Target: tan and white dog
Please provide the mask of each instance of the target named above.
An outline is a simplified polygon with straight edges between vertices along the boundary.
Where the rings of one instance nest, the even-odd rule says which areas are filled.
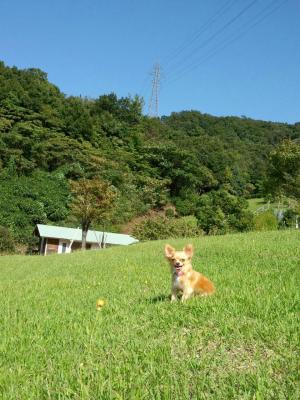
[[[171,301],[175,301],[178,297],[178,295],[182,294],[181,300],[184,301],[195,295],[210,295],[216,290],[212,282],[202,274],[192,269],[191,261],[193,254],[193,246],[190,244],[186,245],[183,251],[177,251],[171,246],[168,243],[165,247],[165,255],[171,266],[172,283],[171,296]]]

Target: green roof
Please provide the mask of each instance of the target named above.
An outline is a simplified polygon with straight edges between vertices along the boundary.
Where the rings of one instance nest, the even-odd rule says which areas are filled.
[[[74,228],[37,224],[36,228],[40,237],[51,238],[64,239],[72,241],[77,241],[81,242],[82,238],[82,232],[80,228],[74,229]],[[126,234],[122,234],[89,230],[87,236],[87,243],[101,243],[103,239],[106,244],[119,245],[127,245],[139,242],[138,240],[131,236]]]

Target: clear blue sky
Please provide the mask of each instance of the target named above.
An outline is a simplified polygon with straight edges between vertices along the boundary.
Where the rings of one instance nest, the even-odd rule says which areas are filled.
[[[300,120],[300,0],[163,0],[0,0],[0,59],[10,66],[14,65],[20,68],[37,67],[47,72],[49,80],[60,88],[65,94],[94,97],[114,91],[118,96],[139,94],[144,96],[147,105],[150,97],[151,79],[150,73],[155,62],[161,62],[163,76],[160,96],[159,115],[166,115],[173,111],[195,109],[215,115],[245,115],[251,118],[295,123]],[[268,17],[255,26],[251,26],[269,13]],[[281,4],[280,8],[272,13],[273,8]]]

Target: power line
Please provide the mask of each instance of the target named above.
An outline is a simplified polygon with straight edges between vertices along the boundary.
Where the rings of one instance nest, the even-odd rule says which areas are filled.
[[[213,50],[213,51],[206,55],[206,57],[198,59],[197,61],[181,69],[175,76],[172,80],[167,82],[167,86],[175,82],[187,73],[197,68],[211,58],[216,54],[223,50],[227,47],[232,43],[238,40],[256,26],[280,8],[284,4],[290,0],[285,0],[270,10],[269,9],[278,2],[275,0],[263,9],[260,13],[255,16],[256,20],[251,24],[246,24],[247,28],[244,30],[240,30],[239,34],[225,40],[219,43]]]
[[[166,66],[175,58],[180,54],[187,48],[191,46],[201,35],[203,33],[218,19],[226,13],[234,3],[238,1],[239,0],[229,0],[210,18],[204,23],[200,29],[195,32],[194,33],[189,39],[184,42],[170,53],[171,54],[164,59],[163,58],[164,64]]]
[[[176,64],[175,71],[179,67],[186,62],[186,60],[194,55],[196,51],[206,46],[219,35],[231,25],[239,18],[249,10],[258,0],[252,0],[249,4],[245,6],[245,7],[226,23],[212,35],[207,39],[204,41],[199,45],[191,52],[180,62]]]
[[[227,47],[232,43],[238,40],[257,25],[260,23],[270,15],[272,14],[285,3],[289,0],[285,0],[276,7],[272,9],[264,15],[261,15],[266,11],[272,7],[278,1],[276,0],[270,4],[263,9],[260,13],[255,16],[255,18],[263,16],[257,20],[249,26],[249,23],[245,25],[249,27],[245,31],[241,30],[239,34],[232,37],[228,39],[228,38],[218,44],[206,57],[198,59],[197,61],[181,69],[175,76],[172,80],[167,83],[170,84],[176,81],[182,77],[186,73],[192,71],[212,57]]]
[[[206,31],[211,25],[215,21],[227,12],[230,7],[239,0],[228,0],[217,11],[212,17],[207,20],[205,24],[203,24],[201,28],[195,32],[190,38],[172,51],[168,56],[164,58],[165,65],[167,65],[175,58],[198,39],[202,33]],[[151,89],[151,81],[148,74],[147,75],[142,82],[139,92],[142,97],[148,97],[148,94]],[[153,71],[152,71],[150,75],[153,75]]]

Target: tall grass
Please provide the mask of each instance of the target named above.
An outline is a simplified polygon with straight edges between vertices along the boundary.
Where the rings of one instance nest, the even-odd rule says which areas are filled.
[[[297,371],[299,342],[299,322],[296,315],[299,297],[300,236],[298,231],[280,231],[199,238],[191,240],[195,246],[194,267],[213,280],[218,292],[210,298],[195,298],[184,304],[169,302],[170,284],[169,269],[163,255],[164,241],[83,253],[43,257],[37,256],[5,256],[0,259],[1,334],[0,339],[0,397],[6,400],[53,399],[266,399],[300,399]],[[95,306],[97,298],[105,298],[106,304],[98,311]],[[186,240],[172,240],[171,244],[179,248],[186,244]]]

